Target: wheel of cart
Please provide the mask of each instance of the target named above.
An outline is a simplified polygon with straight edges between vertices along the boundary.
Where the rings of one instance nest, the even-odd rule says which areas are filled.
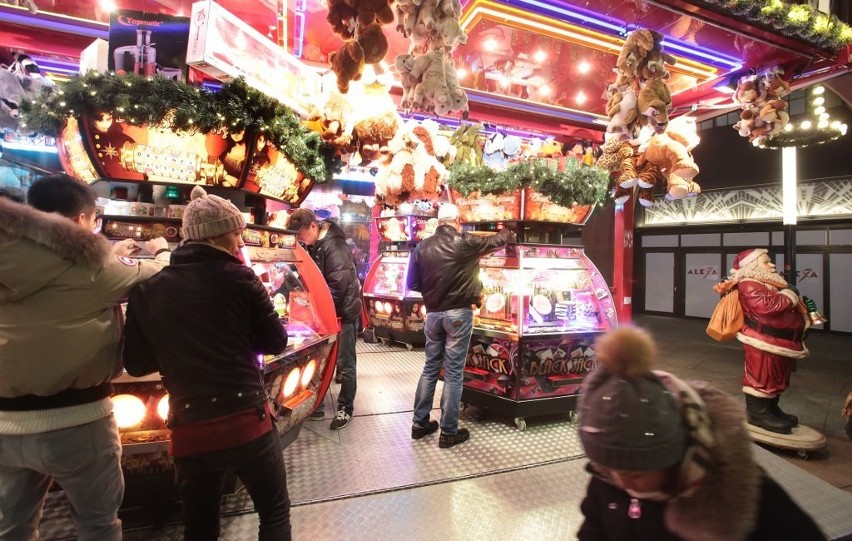
[[[526,423],[525,418],[521,417],[517,417],[513,419],[516,426],[519,431],[524,431],[526,428]]]

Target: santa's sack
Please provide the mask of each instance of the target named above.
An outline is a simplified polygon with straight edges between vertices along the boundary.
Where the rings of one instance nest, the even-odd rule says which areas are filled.
[[[744,323],[743,311],[739,299],[738,289],[733,289],[722,296],[713,313],[706,329],[706,333],[712,338],[717,341],[726,341],[735,339],[737,334],[741,329]]]

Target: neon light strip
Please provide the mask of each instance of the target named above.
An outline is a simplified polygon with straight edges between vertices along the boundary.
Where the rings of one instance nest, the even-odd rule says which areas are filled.
[[[581,12],[573,5],[570,9],[551,3],[547,3],[536,0],[503,0],[507,4],[514,7],[531,6],[539,10],[560,15],[559,20],[565,21],[569,20],[591,25],[623,36],[631,29],[623,23],[618,23],[614,20],[607,21],[590,12]],[[730,69],[736,69],[742,66],[742,61],[734,57],[704,48],[698,48],[691,44],[671,38],[664,39],[664,45],[685,55],[697,57]]]
[[[40,145],[12,142],[0,141],[0,148],[7,150],[17,150],[53,154],[57,154],[58,150],[56,146]]]
[[[567,23],[533,13],[525,12],[516,8],[496,4],[490,0],[475,0],[470,10],[463,15],[461,23],[462,29],[467,32],[478,23],[480,19],[485,18],[500,23],[512,22],[516,27],[576,43],[582,43],[597,50],[616,55],[620,52],[624,40],[597,32],[575,27]],[[704,80],[717,76],[719,69],[687,58],[679,57],[677,65],[670,68],[671,70],[700,78]]]
[[[0,9],[0,22],[24,26],[41,30],[48,30],[94,38],[101,38],[107,40],[109,36],[109,24],[95,21],[52,13],[42,12],[32,15],[27,9],[2,5]]]

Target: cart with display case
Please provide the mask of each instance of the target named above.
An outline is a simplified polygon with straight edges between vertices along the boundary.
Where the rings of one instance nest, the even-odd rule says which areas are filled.
[[[399,342],[411,349],[425,345],[424,327],[426,310],[419,292],[409,290],[407,286],[410,254],[418,242],[432,235],[437,227],[437,219],[429,216],[411,215],[376,217],[376,229],[379,234],[382,250],[366,276],[363,295],[370,325],[376,338],[384,342]]]
[[[288,347],[279,355],[257,358],[263,369],[263,377],[266,390],[277,418],[276,422],[284,448],[296,439],[306,418],[319,406],[331,382],[337,353],[337,337],[339,326],[334,314],[332,298],[321,273],[305,250],[295,241],[295,237],[282,231],[270,233],[270,228],[253,227],[245,230],[243,237],[246,244],[259,243],[260,239],[273,238],[275,247],[245,246],[242,259],[257,273],[269,293],[288,335]],[[165,423],[168,413],[168,395],[158,374],[135,378],[124,373],[114,380],[115,392],[113,399],[123,449],[122,466],[127,484],[124,507],[143,505],[152,494],[171,493],[173,482],[173,464],[167,452],[169,433]]]
[[[597,336],[618,324],[613,300],[606,282],[580,246],[562,246],[527,244],[511,244],[480,261],[483,288],[481,308],[475,313],[473,332],[466,361],[462,402],[479,406],[485,410],[514,418],[517,427],[522,430],[526,427],[525,417],[574,411],[582,380],[594,366],[594,342]]]

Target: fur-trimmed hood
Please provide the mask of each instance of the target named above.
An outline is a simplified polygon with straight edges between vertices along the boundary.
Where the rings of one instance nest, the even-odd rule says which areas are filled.
[[[704,402],[711,421],[715,445],[712,452],[712,463],[707,466],[707,475],[697,490],[688,496],[672,501],[666,508],[666,526],[672,533],[691,541],[715,541],[745,539],[757,524],[758,516],[761,470],[753,458],[752,443],[745,427],[744,407],[735,398],[703,382],[689,381],[689,385],[696,390]]]
[[[90,266],[97,268],[104,265],[110,252],[110,244],[106,239],[82,228],[71,220],[58,214],[42,212],[26,205],[16,203],[0,197],[0,303],[18,300],[36,291],[54,279],[72,265]]]

